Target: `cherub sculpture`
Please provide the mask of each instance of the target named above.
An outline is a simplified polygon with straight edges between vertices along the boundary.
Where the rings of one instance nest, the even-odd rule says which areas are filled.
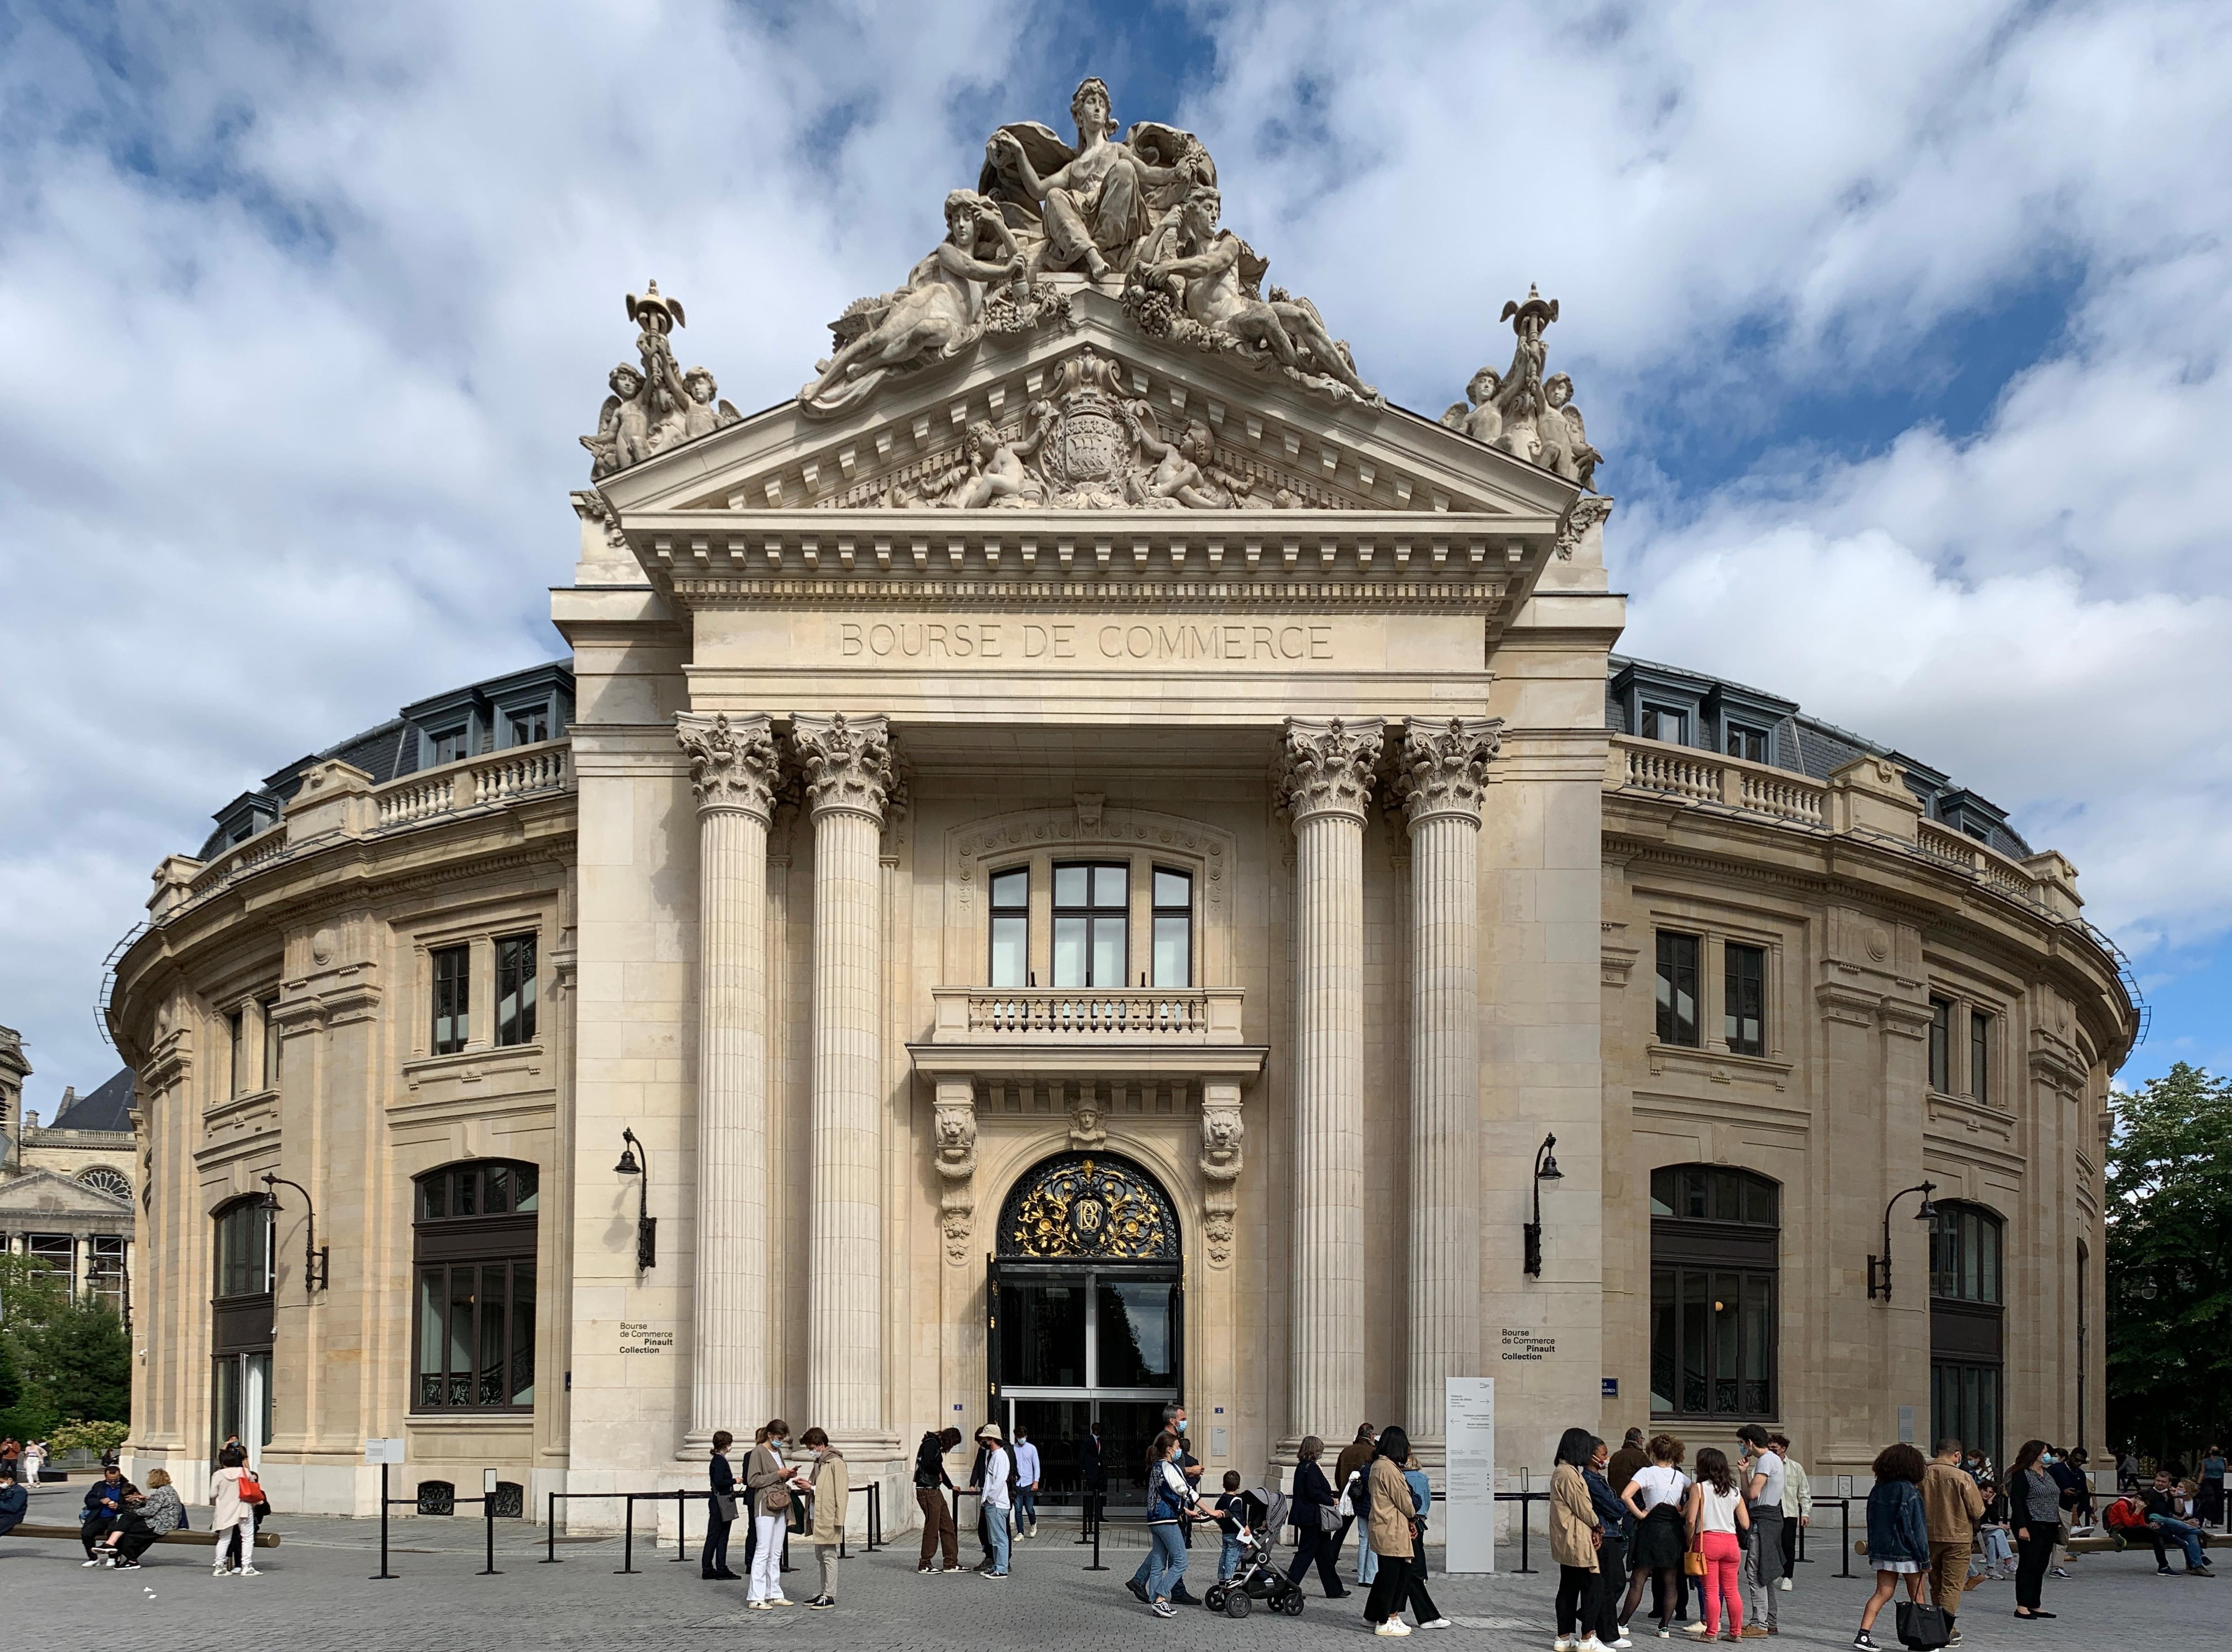
[[[867,398],[887,375],[951,357],[976,339],[985,284],[1022,278],[1027,262],[996,211],[975,191],[957,190],[945,202],[947,237],[915,265],[904,288],[877,299],[856,301],[831,328],[840,348],[819,367],[820,378],[800,392],[802,411],[827,418]],[[980,236],[990,233],[1003,255],[996,262],[978,256]]]
[[[1579,410],[1572,405],[1573,381],[1564,373],[1543,376],[1547,353],[1543,331],[1560,314],[1557,300],[1543,300],[1532,284],[1527,300],[1507,301],[1501,318],[1513,322],[1516,340],[1510,366],[1501,377],[1483,366],[1467,385],[1467,403],[1453,404],[1443,415],[1442,423],[1541,466],[1593,492],[1593,472],[1603,456],[1589,444]]]
[[[972,510],[996,507],[1022,508],[1044,502],[1045,485],[1024,466],[1023,459],[1035,450],[1044,433],[1045,423],[1026,418],[1030,433],[1012,442],[1003,440],[1000,430],[986,420],[970,426],[964,441],[966,470],[962,479],[941,502],[956,509]]]
[[[648,457],[652,450],[650,418],[642,395],[646,382],[643,373],[624,362],[615,366],[607,379],[612,391],[600,410],[597,433],[579,438],[593,457],[591,480],[600,480]]]
[[[1176,441],[1165,444],[1158,438],[1152,412],[1144,402],[1133,405],[1142,431],[1141,451],[1158,462],[1143,486],[1149,500],[1171,500],[1192,509],[1230,509],[1236,505],[1231,493],[1220,487],[1204,467],[1214,453],[1213,438],[1205,422],[1192,419]]]
[[[685,397],[682,409],[685,439],[692,438],[741,420],[741,415],[730,402],[718,398],[717,385],[712,372],[701,365],[689,369],[681,380]]]
[[[1502,431],[1502,417],[1497,404],[1502,379],[1492,367],[1484,366],[1475,373],[1466,386],[1467,402],[1453,403],[1442,417],[1442,423],[1483,443],[1495,445]]]
[[[1218,228],[1222,197],[1214,184],[1197,184],[1189,189],[1178,213],[1174,234],[1158,236],[1159,249],[1169,254],[1136,270],[1139,285],[1178,289],[1183,314],[1206,332],[1236,341],[1244,354],[1268,358],[1299,374],[1317,374],[1331,379],[1366,401],[1379,401],[1378,392],[1360,379],[1341,347],[1327,334],[1314,306],[1276,289],[1268,302],[1259,295],[1256,286],[1268,265],[1230,230]]]
[[[1588,443],[1580,411],[1572,402],[1573,385],[1569,376],[1560,373],[1544,382],[1546,412],[1538,427],[1543,449],[1539,462],[1564,478],[1593,492],[1593,472],[1603,456]]]

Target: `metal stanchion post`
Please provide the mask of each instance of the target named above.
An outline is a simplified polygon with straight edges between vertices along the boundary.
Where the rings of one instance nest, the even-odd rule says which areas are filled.
[[[394,1580],[395,1576],[389,1569],[389,1464],[382,1461],[380,1493],[380,1570],[372,1580]]]
[[[633,1520],[635,1493],[624,1494],[625,1511],[624,1539],[624,1565],[614,1575],[625,1575],[632,1573],[636,1570],[633,1567]]]
[[[482,1500],[484,1513],[485,1542],[485,1563],[483,1570],[477,1575],[485,1576],[500,1575],[494,1565],[494,1545],[495,1517],[492,1500],[484,1497]]]
[[[559,1493],[548,1493],[546,1524],[546,1557],[540,1564],[558,1564],[555,1552],[555,1506]]]
[[[1522,1574],[1533,1571],[1528,1561],[1528,1546],[1530,1532],[1529,1507],[1529,1495],[1522,1491],[1519,1501],[1521,1521],[1521,1564],[1519,1570]]]
[[[1843,1560],[1839,1577],[1850,1577],[1849,1563],[1852,1552],[1850,1532],[1850,1499],[1842,1500],[1841,1509],[1842,1534],[1840,1541]]]
[[[678,1505],[678,1552],[670,1563],[683,1563],[688,1560],[686,1540],[686,1509],[690,1493],[678,1491],[673,1494]]]
[[[1092,1563],[1084,1569],[1089,1571],[1098,1571],[1109,1570],[1101,1563],[1100,1552],[1100,1523],[1096,1519],[1093,1524],[1092,1537],[1093,1552]]]

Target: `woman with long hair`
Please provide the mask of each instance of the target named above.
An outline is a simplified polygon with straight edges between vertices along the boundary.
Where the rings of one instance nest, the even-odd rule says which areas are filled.
[[[1424,1626],[1447,1626],[1426,1589],[1421,1552],[1424,1529],[1415,1493],[1403,1470],[1411,1455],[1406,1431],[1392,1425],[1379,1434],[1362,1484],[1363,1508],[1359,1512],[1371,1532],[1371,1547],[1379,1560],[1364,1615],[1377,1636],[1400,1636],[1411,1632],[1400,1617],[1407,1601]]]
[[[2018,1554],[2015,1617],[2029,1620],[2057,1616],[2041,1609],[2043,1577],[2061,1536],[2060,1515],[2062,1487],[2042,1461],[2050,1449],[2046,1441],[2035,1439],[2027,1441],[2017,1452],[2008,1478],[2007,1487]]]
[[[1636,1473],[1622,1490],[1621,1498],[1634,1518],[1635,1530],[1631,1559],[1634,1570],[1620,1616],[1623,1623],[1632,1618],[1638,1605],[1647,1576],[1654,1586],[1653,1612],[1660,1638],[1668,1637],[1687,1539],[1683,1510],[1690,1481],[1677,1465],[1682,1454],[1682,1441],[1663,1432],[1648,1441],[1649,1465]]]
[[[1566,1429],[1558,1445],[1548,1497],[1552,1555],[1560,1566],[1560,1583],[1555,1599],[1556,1625],[1555,1652],[1604,1652],[1595,1630],[1600,1582],[1598,1555],[1605,1534],[1583,1472],[1594,1453],[1595,1437],[1585,1428]]]
[[[1741,1487],[1723,1451],[1706,1447],[1697,1454],[1697,1476],[1687,1498],[1686,1526],[1690,1545],[1703,1556],[1704,1571],[1701,1580],[1701,1622],[1686,1627],[1684,1632],[1710,1641],[1721,1632],[1721,1603],[1727,1603],[1727,1639],[1741,1639],[1743,1628],[1743,1610],[1739,1577],[1742,1550],[1738,1532],[1749,1531],[1749,1519]]]
[[[1316,1566],[1326,1598],[1339,1599],[1352,1592],[1340,1584],[1338,1573],[1338,1498],[1320,1463],[1325,1443],[1320,1437],[1311,1434],[1299,1442],[1292,1503],[1294,1517],[1300,1536],[1288,1577],[1298,1584],[1314,1563]]]
[[[1926,1516],[1921,1488],[1928,1467],[1917,1448],[1907,1442],[1887,1447],[1872,1463],[1876,1482],[1867,1499],[1867,1538],[1869,1558],[1876,1571],[1875,1588],[1865,1607],[1852,1644],[1857,1652],[1876,1652],[1880,1645],[1871,1637],[1873,1623],[1904,1576],[1910,1600],[1919,1604],[1930,1565]]]
[[[1166,1429],[1157,1435],[1147,1452],[1147,1519],[1152,1549],[1146,1586],[1152,1611],[1162,1618],[1176,1616],[1169,1597],[1184,1578],[1187,1558],[1182,1532],[1197,1500],[1184,1475],[1171,1460],[1179,1444],[1177,1435]]]

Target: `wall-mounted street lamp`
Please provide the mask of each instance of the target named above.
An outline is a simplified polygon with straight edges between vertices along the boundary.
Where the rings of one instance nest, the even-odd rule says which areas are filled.
[[[637,1266],[639,1271],[650,1270],[656,1265],[656,1220],[647,1214],[647,1152],[630,1129],[623,1128],[624,1150],[614,1172],[619,1175],[639,1177],[639,1215],[637,1225]]]
[[[315,1241],[315,1216],[314,1203],[307,1189],[292,1181],[267,1171],[261,1178],[267,1187],[264,1208],[275,1216],[282,1208],[276,1189],[277,1184],[293,1188],[303,1195],[306,1206],[306,1249],[304,1272],[306,1292],[321,1291],[328,1287],[329,1247],[316,1247]]]
[[[1524,1271],[1528,1276],[1540,1277],[1542,1267],[1541,1237],[1541,1183],[1546,1181],[1561,1179],[1562,1176],[1554,1156],[1555,1134],[1547,1135],[1538,1150],[1534,1168],[1534,1219],[1524,1225]]]
[[[1884,1218],[1883,1254],[1868,1257],[1868,1298],[1888,1301],[1891,1296],[1891,1220],[1892,1210],[1898,1200],[1911,1193],[1922,1194],[1922,1202],[1915,1220],[1929,1221],[1938,1214],[1930,1197],[1936,1185],[1927,1181],[1895,1193],[1886,1205]]]

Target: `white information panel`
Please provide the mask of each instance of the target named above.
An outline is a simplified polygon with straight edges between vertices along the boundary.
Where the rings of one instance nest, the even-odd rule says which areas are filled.
[[[399,1438],[367,1439],[364,1443],[364,1461],[368,1467],[384,1464],[399,1465],[405,1461],[405,1441]]]
[[[1445,1549],[1444,1569],[1450,1573],[1492,1573],[1495,1568],[1496,1480],[1494,1378],[1445,1377],[1444,1438],[1447,1443],[1446,1500],[1441,1515]]]

